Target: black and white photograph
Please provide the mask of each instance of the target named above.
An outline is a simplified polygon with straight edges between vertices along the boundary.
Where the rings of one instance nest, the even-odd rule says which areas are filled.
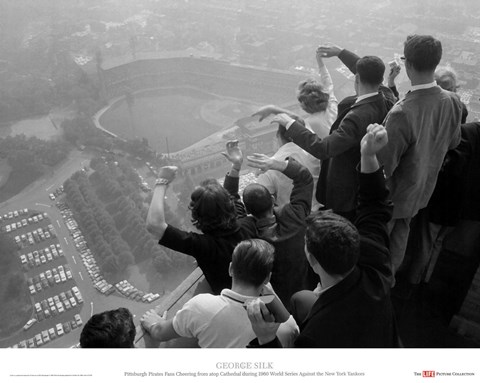
[[[0,349],[2,382],[103,381],[244,381],[422,382],[425,377],[447,382],[480,382],[480,271],[480,0],[0,0]]]

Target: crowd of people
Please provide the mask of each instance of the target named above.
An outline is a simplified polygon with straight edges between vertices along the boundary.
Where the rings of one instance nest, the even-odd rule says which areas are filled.
[[[158,342],[180,337],[196,338],[200,347],[402,347],[391,296],[394,291],[412,291],[421,283],[428,282],[440,252],[442,241],[460,218],[479,220],[480,207],[476,198],[479,188],[480,123],[465,123],[468,111],[455,92],[457,88],[455,71],[439,67],[443,47],[440,41],[429,35],[407,36],[402,60],[412,88],[404,95],[399,95],[394,81],[402,66],[391,62],[387,85],[383,85],[386,67],[379,57],[358,55],[334,45],[320,45],[316,52],[320,77],[299,83],[297,98],[307,117],[299,116],[274,105],[267,105],[253,114],[261,120],[273,114],[273,122],[278,124],[277,137],[279,149],[272,157],[257,153],[246,157],[249,166],[260,170],[262,174],[239,195],[239,177],[245,158],[236,141],[229,141],[223,154],[232,166],[222,185],[216,179],[206,179],[192,191],[190,206],[192,221],[198,231],[190,232],[169,224],[165,218],[165,193],[176,174],[175,166],[160,169],[147,218],[147,228],[161,245],[194,257],[213,293],[194,296],[171,319],[151,309],[141,318],[142,330]],[[129,319],[107,321],[113,315],[109,312],[93,316],[82,330],[81,347],[131,347],[134,343]],[[323,60],[337,56],[355,75],[355,94],[339,101],[335,97],[333,84]]]

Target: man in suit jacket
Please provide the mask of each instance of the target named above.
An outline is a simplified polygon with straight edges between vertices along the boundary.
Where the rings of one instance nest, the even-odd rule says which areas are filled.
[[[366,56],[356,61],[355,87],[358,95],[353,104],[343,109],[332,126],[330,135],[322,139],[307,129],[300,121],[296,121],[286,114],[279,114],[272,120],[287,128],[285,136],[303,149],[322,161],[321,171],[316,193],[317,200],[327,208],[351,220],[354,218],[357,191],[358,187],[356,167],[360,159],[359,150],[360,141],[365,134],[368,125],[382,122],[393,104],[393,102],[385,98],[383,93],[379,92],[379,87],[382,83],[385,70],[385,66],[380,58],[373,56]]]
[[[320,279],[320,288],[314,293],[317,297],[300,327],[300,334],[295,343],[295,347],[396,347],[400,344],[397,332],[393,309],[390,297],[390,288],[393,278],[390,261],[387,225],[391,217],[392,205],[388,198],[388,192],[382,170],[377,161],[376,152],[388,142],[385,128],[376,124],[368,127],[368,132],[361,142],[361,172],[359,176],[359,201],[355,226],[351,222],[340,216],[330,212],[320,211],[310,216],[307,221],[306,242],[306,256],[311,266]],[[274,347],[280,346],[275,334],[278,324],[274,324],[264,304],[256,300],[247,306],[247,311],[257,338],[249,346]]]

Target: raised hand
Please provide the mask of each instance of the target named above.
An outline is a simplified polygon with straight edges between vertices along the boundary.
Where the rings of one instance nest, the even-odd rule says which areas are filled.
[[[272,157],[269,157],[263,154],[255,153],[252,156],[247,156],[248,164],[249,166],[254,168],[259,169],[264,172],[271,169],[275,170],[282,171],[286,168],[287,164],[285,161],[280,161],[276,160]]]
[[[401,71],[401,67],[400,65],[396,65],[390,69],[390,72],[388,78],[388,84],[390,87],[395,86],[395,79],[399,74]]]
[[[243,154],[241,150],[238,145],[239,144],[238,140],[231,140],[226,143],[226,152],[222,152],[221,154],[230,161],[233,165],[239,169],[240,169],[243,163]]]
[[[367,128],[367,132],[361,141],[361,156],[373,156],[377,154],[383,147],[387,145],[388,141],[388,137],[387,132],[384,126],[379,124],[370,124]]]
[[[160,169],[157,175],[158,178],[166,179],[169,183],[175,179],[178,169],[178,167],[174,166],[165,166],[161,168]]]
[[[281,113],[279,114],[278,114],[272,119],[272,123],[277,123],[282,126],[286,128],[287,124],[294,120],[292,117],[285,113]]]
[[[254,116],[258,116],[259,117],[259,121],[261,121],[268,117],[269,115],[274,114],[281,113],[281,108],[278,107],[274,105],[267,105],[261,108],[253,114],[252,113],[253,118]]]
[[[326,58],[338,56],[343,49],[340,47],[334,44],[328,43],[330,44],[324,45],[320,45],[317,49],[317,55],[318,55],[323,58]]]

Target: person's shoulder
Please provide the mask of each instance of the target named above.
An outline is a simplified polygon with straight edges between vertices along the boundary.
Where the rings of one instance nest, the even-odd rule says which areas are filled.
[[[195,307],[203,311],[204,309],[218,305],[223,305],[223,301],[221,297],[221,296],[208,293],[202,293],[204,294],[199,294],[191,298],[188,302],[188,306],[193,307]]]

